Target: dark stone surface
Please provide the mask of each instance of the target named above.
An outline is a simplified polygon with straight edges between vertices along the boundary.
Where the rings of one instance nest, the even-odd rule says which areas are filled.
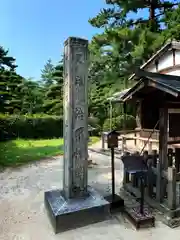
[[[95,190],[92,187],[88,186],[88,196],[83,198],[73,199],[66,200],[63,196],[63,192],[60,190],[54,190],[45,192],[45,205],[51,222],[54,229],[55,233],[63,232],[64,231],[94,223],[106,220],[110,214],[110,209],[109,202],[107,201]]]
[[[105,197],[105,198],[110,204],[110,209],[112,213],[122,211],[124,208],[124,200],[118,195],[116,193],[113,200],[112,194]]]
[[[144,207],[144,211],[142,215],[140,212],[140,207],[138,206],[139,207],[130,208],[126,207],[125,210],[125,212],[129,218],[131,222],[135,225],[136,229],[139,229],[141,225],[147,225],[151,224],[151,226],[154,226],[155,224],[155,219],[150,210],[148,206]]]

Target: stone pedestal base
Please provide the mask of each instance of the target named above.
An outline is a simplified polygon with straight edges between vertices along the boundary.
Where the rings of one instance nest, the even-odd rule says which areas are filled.
[[[54,190],[45,192],[45,205],[51,222],[55,232],[56,233],[62,232],[68,230],[79,227],[106,220],[110,215],[110,211],[109,202],[104,199],[99,193],[89,186],[88,187],[88,196],[85,198],[72,199],[66,200],[63,196],[63,192],[59,190]]]
[[[125,208],[125,212],[127,215],[130,221],[135,225],[136,229],[139,229],[141,225],[147,226],[152,225],[150,226],[155,226],[155,219],[150,210],[148,207],[144,207],[144,212],[142,215],[140,212],[140,207],[135,207],[133,208]]]
[[[120,211],[122,211],[124,207],[124,200],[118,195],[116,193],[113,200],[112,195],[106,196],[105,198],[110,204],[110,210],[112,213]]]

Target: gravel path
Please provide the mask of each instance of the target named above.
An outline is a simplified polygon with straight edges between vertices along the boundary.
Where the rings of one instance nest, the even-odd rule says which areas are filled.
[[[59,239],[68,240],[85,239],[83,240],[102,239],[133,239],[154,239],[160,237],[164,240],[175,237],[176,240],[180,240],[180,228],[172,229],[157,221],[157,227],[155,228],[138,231],[135,231],[131,225],[121,215],[121,214],[107,221],[91,225],[74,230],[69,231],[55,236],[44,208],[44,191],[62,187],[62,170],[63,166],[62,157],[57,157],[57,158],[46,160],[17,169],[8,169],[0,174],[0,240],[55,240]],[[90,153],[91,159],[98,164],[89,169],[89,183],[99,189],[105,191],[109,191],[108,182],[110,183],[110,158],[101,154]],[[116,183],[117,190],[119,189],[122,179],[122,165],[118,159],[116,159],[116,175],[118,180]]]

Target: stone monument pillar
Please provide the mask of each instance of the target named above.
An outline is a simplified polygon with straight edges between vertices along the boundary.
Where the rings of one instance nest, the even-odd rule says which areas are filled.
[[[109,202],[100,194],[90,186],[87,185],[88,157],[88,103],[87,105],[88,98],[87,94],[88,90],[87,84],[88,66],[88,41],[83,39],[75,38],[70,38],[65,42],[64,65],[64,160],[63,183],[63,190],[58,190],[60,189],[45,192],[45,205],[52,224],[56,233],[70,229],[105,220],[109,214]]]
[[[64,53],[64,121],[64,172],[63,187],[66,198],[71,198],[85,195],[87,192],[87,179],[88,157],[88,99],[87,92],[88,88],[87,84],[88,62],[88,41],[83,39],[75,38],[70,38],[65,42]]]

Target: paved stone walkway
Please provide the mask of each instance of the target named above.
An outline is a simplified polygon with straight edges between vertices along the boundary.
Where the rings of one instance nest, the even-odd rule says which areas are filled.
[[[131,239],[135,240],[146,239],[148,240],[157,238],[165,240],[172,238],[180,240],[180,228],[171,229],[159,221],[156,224],[156,228],[147,229],[143,229],[139,231],[134,230],[131,224],[120,214],[107,221],[91,225],[85,227],[55,235],[53,231],[45,210],[43,201],[44,197],[44,191],[62,187],[62,157],[58,157],[53,159],[42,161],[38,163],[29,165],[18,169],[8,169],[4,172],[0,174],[0,239],[5,240],[77,240],[102,240]],[[91,156],[96,165],[89,169],[89,183],[102,191],[109,191],[108,181],[110,185],[110,157],[99,154],[90,153]],[[120,187],[122,179],[122,164],[119,159],[116,159],[116,190],[118,191]]]

